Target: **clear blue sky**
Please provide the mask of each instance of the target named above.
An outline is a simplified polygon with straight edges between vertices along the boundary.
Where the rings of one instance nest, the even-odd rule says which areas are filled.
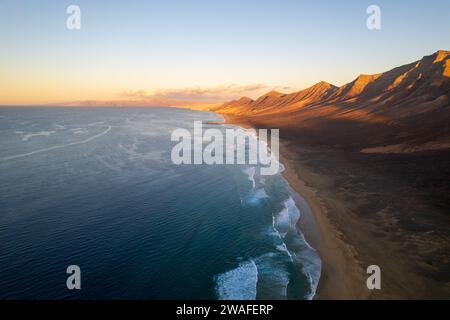
[[[260,84],[281,88],[286,87],[299,89],[323,80],[339,85],[350,81],[361,73],[377,73],[418,59],[439,49],[450,49],[450,0],[414,1],[381,1],[377,0],[331,1],[265,1],[227,0],[222,1],[166,0],[162,1],[40,0],[0,0],[0,103],[57,101],[79,99],[113,99],[121,92],[163,90],[194,87],[217,88],[225,84],[247,85]],[[74,3],[82,7],[81,30],[71,31],[66,29],[66,7]],[[382,30],[372,32],[366,28],[366,9],[371,3],[381,7]]]

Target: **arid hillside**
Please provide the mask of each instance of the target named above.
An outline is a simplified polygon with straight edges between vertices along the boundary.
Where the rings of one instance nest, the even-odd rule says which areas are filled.
[[[303,90],[289,94],[272,91],[254,100],[246,97],[217,106],[211,110],[234,117],[244,118],[257,126],[281,127],[286,134],[296,133],[298,138],[316,145],[325,145],[359,150],[363,152],[400,153],[429,150],[445,149],[450,147],[450,51],[439,51],[416,62],[395,68],[386,72],[373,75],[360,75],[353,81],[340,87],[335,86],[323,81]]]

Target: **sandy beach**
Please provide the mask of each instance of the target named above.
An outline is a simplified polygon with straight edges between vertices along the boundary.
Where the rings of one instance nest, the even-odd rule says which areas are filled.
[[[315,189],[304,182],[299,174],[301,172],[307,173],[299,164],[295,162],[295,152],[290,150],[288,141],[280,140],[280,160],[286,169],[282,173],[294,192],[298,193],[301,197],[294,197],[297,206],[301,212],[301,216],[298,223],[298,227],[305,236],[306,240],[313,248],[317,250],[322,261],[322,268],[320,281],[314,299],[358,299],[366,298],[367,294],[362,286],[365,282],[362,276],[362,268],[355,256],[354,251],[339,237],[339,233],[336,229],[330,222],[327,216],[327,210],[321,201]],[[226,123],[237,125],[247,128],[253,128],[247,121],[240,119],[231,117],[225,114],[221,114]]]
[[[361,285],[365,281],[360,275],[362,269],[352,251],[339,237],[339,233],[331,224],[326,214],[326,209],[317,194],[317,190],[310,186],[306,185],[299,174],[304,171],[295,160],[295,153],[289,150],[289,142],[280,140],[280,160],[286,169],[282,173],[294,192],[298,193],[301,197],[294,197],[297,206],[301,212],[301,216],[298,223],[298,226],[304,235],[307,241],[313,248],[317,250],[322,261],[321,277],[319,283],[314,299],[342,299],[365,298],[367,294],[362,289]],[[222,114],[226,123],[234,124],[247,128],[253,127],[247,122]]]
[[[340,238],[338,230],[332,225],[327,215],[327,210],[318,194],[317,190],[305,183],[302,179],[301,173],[308,175],[306,169],[295,163],[295,154],[288,149],[289,144],[285,141],[281,141],[280,159],[285,167],[283,175],[293,189],[306,201],[306,205],[298,200],[296,202],[302,213],[298,226],[304,234],[308,242],[318,251],[322,261],[322,271],[315,299],[359,299],[366,298],[367,294],[363,287],[365,280],[362,276],[363,270],[355,255],[354,250],[350,247]]]
[[[373,172],[372,160],[386,171],[393,170],[390,158],[380,160],[377,156],[359,161],[360,154],[330,150],[313,149],[292,138],[292,134],[284,134],[280,128],[280,159],[286,169],[283,174],[291,186],[301,197],[296,202],[302,213],[298,226],[305,235],[307,241],[318,251],[322,261],[322,273],[315,299],[425,299],[433,297],[447,298],[450,291],[450,285],[441,283],[445,280],[445,269],[448,262],[447,242],[445,234],[448,217],[438,210],[413,199],[423,194],[424,190],[414,190],[400,182],[398,178],[392,174],[379,175],[379,171]],[[382,290],[368,290],[366,286],[367,273],[366,268],[373,264],[380,266],[382,273]],[[234,117],[223,113],[226,122],[244,127],[257,127],[271,128],[269,120],[261,125],[245,117]],[[421,226],[429,231],[417,230],[419,220],[425,207],[433,213],[433,220],[427,220],[427,226]],[[436,171],[423,173],[416,170],[417,177],[439,179],[439,167]],[[448,153],[435,155],[426,161],[444,163],[441,158],[448,158]],[[428,258],[435,251],[440,252],[440,260]],[[431,231],[441,224],[445,227],[441,230]],[[393,197],[397,203],[391,204]],[[407,159],[407,163],[411,163],[412,159]],[[397,166],[406,166],[402,162]],[[393,206],[386,209],[386,204]]]

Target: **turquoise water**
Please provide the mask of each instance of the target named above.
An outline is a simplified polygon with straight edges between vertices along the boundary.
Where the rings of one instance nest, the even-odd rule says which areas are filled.
[[[170,140],[171,132],[178,127],[192,130],[194,121],[203,120],[205,129],[211,127],[225,129],[229,125],[208,125],[207,121],[221,121],[220,117],[214,113],[175,109],[86,108],[0,108],[0,298],[51,299],[71,298],[103,299],[308,299],[314,294],[320,272],[320,260],[294,227],[299,214],[285,181],[280,175],[260,176],[257,167],[245,165],[173,165],[170,156],[174,143]],[[81,290],[67,290],[66,285],[66,267],[74,264],[81,267]]]

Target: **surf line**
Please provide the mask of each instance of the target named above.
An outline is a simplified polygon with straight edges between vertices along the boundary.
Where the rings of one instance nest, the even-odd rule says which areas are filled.
[[[58,145],[29,152],[27,153],[0,158],[0,162],[8,161],[11,160],[25,157],[40,153],[51,151],[57,149],[63,148],[76,145],[87,143],[104,135],[108,133],[112,128],[111,126],[107,126],[109,127],[104,131],[96,135],[90,137],[84,140],[67,144],[62,145]]]

